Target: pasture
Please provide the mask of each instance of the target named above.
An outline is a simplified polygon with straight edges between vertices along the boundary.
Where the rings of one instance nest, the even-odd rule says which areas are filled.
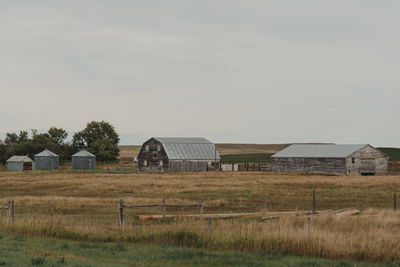
[[[400,176],[333,176],[265,173],[257,172],[223,173],[218,172],[163,174],[124,174],[71,172],[64,171],[0,172],[0,203],[15,200],[15,223],[7,222],[4,211],[0,211],[0,231],[11,234],[75,240],[81,242],[123,242],[139,244],[170,245],[203,249],[257,253],[276,253],[341,260],[355,260],[375,262],[397,261],[400,256],[400,231],[400,212],[392,212],[393,193],[400,191]],[[118,201],[122,198],[126,204],[159,203],[163,197],[169,203],[198,203],[202,198],[205,202],[204,213],[260,212],[266,215],[275,211],[296,211],[312,210],[312,186],[316,187],[317,210],[355,207],[361,210],[360,216],[321,216],[312,219],[309,236],[306,232],[306,216],[287,215],[275,220],[261,221],[260,216],[212,221],[210,236],[207,235],[207,220],[183,219],[160,221],[137,221],[134,216],[142,214],[161,214],[160,208],[142,208],[126,209],[126,224],[123,234],[118,219]],[[198,208],[167,208],[167,214],[198,214]]]

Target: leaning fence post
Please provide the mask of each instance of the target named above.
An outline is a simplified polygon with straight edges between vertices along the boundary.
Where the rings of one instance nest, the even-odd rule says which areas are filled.
[[[165,204],[166,202],[164,197],[162,200],[162,219],[165,220]]]
[[[316,213],[316,208],[315,193],[315,187],[313,187],[313,196],[312,209],[312,213]]]
[[[211,221],[212,221],[210,217],[208,220],[207,233],[207,235],[206,236],[208,240],[210,238],[211,230]]]
[[[308,215],[307,219],[306,234],[309,239],[310,236],[310,229],[311,217],[309,216]]]
[[[202,218],[203,217],[203,213],[204,203],[203,199],[201,199],[200,204],[200,218]]]
[[[398,194],[394,193],[393,202],[393,210],[396,211],[397,205],[397,195]]]
[[[118,204],[119,214],[119,219],[120,225],[123,225],[124,221],[124,216],[123,212],[124,206],[123,201],[121,198]]]
[[[14,222],[14,200],[12,200],[11,203],[11,214],[12,222]]]

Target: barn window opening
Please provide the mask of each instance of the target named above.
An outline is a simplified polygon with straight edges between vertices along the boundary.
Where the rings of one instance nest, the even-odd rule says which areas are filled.
[[[157,151],[160,152],[161,150],[161,146],[159,144],[157,147]]]
[[[352,158],[352,164],[355,164],[355,158]]]
[[[148,152],[149,152],[149,146],[147,144],[145,147],[145,151]]]

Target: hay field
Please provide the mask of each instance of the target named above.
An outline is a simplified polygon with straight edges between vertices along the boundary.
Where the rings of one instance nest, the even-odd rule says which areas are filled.
[[[393,192],[400,192],[400,176],[377,176],[373,177],[353,176],[335,176],[280,174],[253,172],[231,173],[139,174],[80,173],[40,171],[22,173],[0,172],[0,204],[12,198],[15,202],[15,224],[7,223],[4,211],[0,211],[0,231],[35,236],[64,238],[82,241],[125,241],[138,243],[169,244],[210,249],[256,252],[276,251],[304,256],[370,261],[392,261],[400,258],[400,231],[400,212],[395,213],[391,210]],[[159,203],[164,196],[168,203],[194,203],[204,198],[205,204],[204,213],[261,212],[265,215],[269,211],[311,210],[311,189],[314,185],[317,189],[317,209],[321,210],[354,207],[361,209],[361,216],[339,217],[329,216],[312,219],[311,236],[307,237],[305,229],[306,217],[284,216],[280,219],[264,222],[256,218],[236,219],[212,222],[212,230],[210,240],[206,236],[207,222],[202,220],[185,220],[146,222],[133,220],[137,214],[161,214],[160,208],[140,208],[126,211],[127,221],[124,236],[122,234],[117,215],[117,201],[122,198],[127,203]],[[181,210],[168,208],[167,214],[198,213],[198,208]],[[51,226],[49,217],[50,211],[55,215]]]

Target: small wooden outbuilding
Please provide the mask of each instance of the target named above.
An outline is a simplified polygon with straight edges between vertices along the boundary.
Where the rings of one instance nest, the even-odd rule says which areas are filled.
[[[92,154],[85,150],[82,150],[77,153],[73,155],[72,156],[72,168],[75,169],[95,169],[95,159],[96,159],[95,155]]]
[[[165,172],[197,172],[206,171],[219,168],[220,157],[213,143],[204,138],[189,138],[181,137],[177,138],[171,137],[154,137],[145,142],[142,146],[138,156],[138,161],[139,171],[148,173]]]
[[[10,171],[21,171],[34,170],[35,166],[35,165],[34,161],[27,156],[12,156],[11,158],[7,160],[7,169]]]
[[[279,172],[321,173],[328,174],[348,174],[357,173],[366,175],[381,174],[387,173],[388,163],[389,156],[368,144],[353,145],[319,144],[294,144],[277,153],[272,156],[272,171]]]
[[[47,149],[35,155],[36,169],[43,170],[49,170],[58,169],[59,163],[59,156],[56,154]]]

